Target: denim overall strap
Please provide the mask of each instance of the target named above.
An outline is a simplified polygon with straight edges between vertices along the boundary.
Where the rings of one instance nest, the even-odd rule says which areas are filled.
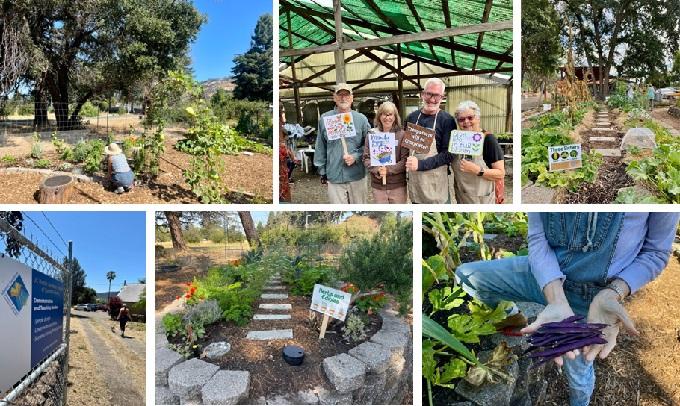
[[[555,253],[562,272],[566,277],[564,284],[564,290],[575,312],[583,314],[587,312],[590,303],[595,295],[606,286],[608,280],[607,275],[616,246],[623,221],[624,213],[540,213],[547,241]]]

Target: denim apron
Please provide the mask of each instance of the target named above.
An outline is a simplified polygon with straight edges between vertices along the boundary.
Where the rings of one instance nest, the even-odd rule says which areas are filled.
[[[562,272],[566,277],[563,287],[567,298],[575,314],[587,315],[590,303],[596,294],[608,284],[608,270],[612,260],[623,222],[624,213],[601,213],[540,213],[546,238],[554,252]]]

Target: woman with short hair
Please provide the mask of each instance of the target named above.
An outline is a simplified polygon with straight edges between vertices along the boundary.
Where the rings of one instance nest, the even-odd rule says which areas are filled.
[[[497,199],[496,194],[497,184],[503,181],[505,174],[503,152],[496,138],[490,133],[483,130],[480,125],[481,111],[476,103],[468,100],[460,103],[455,111],[454,115],[458,130],[478,132],[483,138],[482,154],[478,156],[454,155],[451,166],[454,174],[454,186],[456,202],[464,204],[490,204],[502,202],[502,194],[501,199]]]
[[[396,164],[384,166],[371,166],[370,149],[370,131],[364,147],[363,160],[365,166],[371,174],[371,187],[375,203],[390,204],[395,204],[406,203],[407,199],[407,189],[405,163],[408,156],[408,150],[402,146],[402,140],[404,133],[400,124],[401,120],[396,105],[391,102],[384,102],[379,107],[375,116],[373,132],[381,132],[394,133],[396,141]],[[386,180],[383,185],[383,176]]]

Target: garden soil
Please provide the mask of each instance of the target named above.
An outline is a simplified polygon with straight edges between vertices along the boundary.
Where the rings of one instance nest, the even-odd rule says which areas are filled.
[[[626,302],[625,306],[641,335],[637,337],[623,334],[619,336],[619,343],[605,360],[596,361],[596,386],[591,405],[596,406],[631,406],[635,405],[650,406],[663,406],[680,405],[680,304],[678,293],[680,289],[680,261],[675,257],[671,257],[669,265],[659,277],[635,294]],[[565,377],[554,368],[547,368],[548,374],[545,378],[550,384],[544,405],[553,406],[568,404],[567,383]]]
[[[276,395],[284,395],[327,385],[322,363],[324,359],[347,351],[367,340],[349,343],[343,340],[338,323],[330,323],[324,339],[319,340],[319,331],[321,317],[316,317],[315,322],[310,322],[308,317],[311,298],[295,296],[291,296],[283,302],[292,304],[291,320],[251,321],[243,327],[222,323],[218,323],[206,328],[206,336],[199,342],[202,346],[212,342],[226,341],[231,344],[231,351],[215,363],[223,369],[234,370],[248,370],[251,375],[251,384],[249,404],[253,404],[261,397],[271,398]],[[292,328],[294,338],[289,340],[256,341],[246,339],[246,334],[252,330],[266,330]],[[306,353],[302,366],[290,366],[283,360],[282,350],[285,345],[300,345]],[[380,330],[382,323],[381,317],[371,315],[368,322],[367,337],[369,338]],[[260,300],[254,304],[255,310],[264,301]]]

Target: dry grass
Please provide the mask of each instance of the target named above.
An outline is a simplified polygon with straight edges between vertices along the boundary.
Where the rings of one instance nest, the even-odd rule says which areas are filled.
[[[93,355],[93,350],[88,342],[85,338],[83,329],[81,325],[82,321],[76,318],[71,318],[71,328],[79,332],[76,334],[71,334],[70,343],[68,387],[68,401],[69,405],[97,405],[110,404],[112,397],[103,379],[104,377],[97,373],[97,363]]]

